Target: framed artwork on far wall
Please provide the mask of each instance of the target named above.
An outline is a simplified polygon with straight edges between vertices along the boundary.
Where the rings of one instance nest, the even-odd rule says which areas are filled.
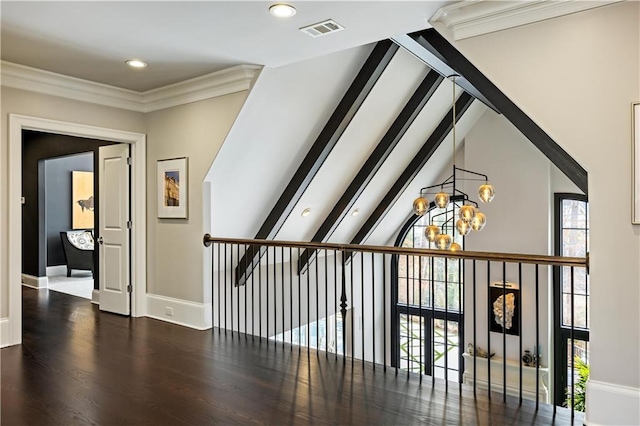
[[[94,176],[93,172],[79,171],[72,171],[72,229],[94,229]]]
[[[632,104],[632,157],[633,165],[632,200],[632,224],[640,224],[640,102],[636,102]]]
[[[157,161],[157,218],[188,219],[188,159],[185,157]]]
[[[520,292],[519,285],[516,283],[499,281],[491,283],[489,291],[490,296],[489,303],[489,317],[490,329],[492,332],[503,333],[518,336],[520,333]]]

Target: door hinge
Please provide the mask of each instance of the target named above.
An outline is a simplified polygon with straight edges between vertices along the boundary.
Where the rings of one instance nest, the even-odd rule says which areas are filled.
[[[132,221],[127,221],[127,227],[128,229],[132,229]]]
[[[126,164],[130,166],[132,165],[132,161],[131,157],[127,157],[126,162]]]
[[[130,283],[127,287],[127,292],[130,293],[132,292],[132,286]]]

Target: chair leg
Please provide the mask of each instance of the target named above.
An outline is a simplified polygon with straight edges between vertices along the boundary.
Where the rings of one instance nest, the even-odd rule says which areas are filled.
[[[69,268],[67,268],[67,277],[71,277],[71,269]]]

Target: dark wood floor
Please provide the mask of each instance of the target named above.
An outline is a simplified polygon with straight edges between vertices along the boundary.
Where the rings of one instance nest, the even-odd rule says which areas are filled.
[[[134,319],[101,313],[89,301],[53,291],[23,289],[24,321],[23,345],[1,349],[1,425],[97,424],[105,425],[312,424],[400,425],[419,424],[507,425],[524,424],[571,424],[569,412],[561,408],[553,418],[553,408],[544,405],[536,412],[534,404],[508,400],[506,404],[497,396],[490,402],[483,397],[474,400],[472,393],[466,390],[460,395],[456,385],[446,395],[441,381],[433,385],[427,377],[421,385],[418,380],[367,366],[344,364],[334,358],[271,344],[209,331],[198,331],[146,318]]]

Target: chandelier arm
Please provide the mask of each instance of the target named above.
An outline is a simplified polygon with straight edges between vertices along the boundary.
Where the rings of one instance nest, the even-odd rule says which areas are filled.
[[[469,170],[456,167],[456,169],[463,172],[472,174],[484,177],[486,181],[487,180],[488,182],[488,176],[484,174],[472,171]]]

